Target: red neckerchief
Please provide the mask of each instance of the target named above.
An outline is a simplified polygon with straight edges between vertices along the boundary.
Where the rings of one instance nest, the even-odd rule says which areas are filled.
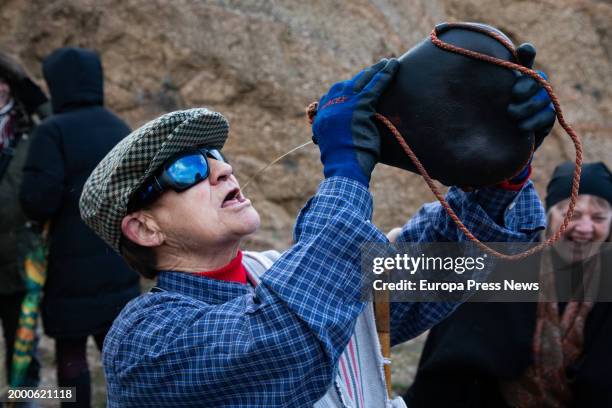
[[[230,282],[236,282],[246,284],[247,280],[247,273],[245,268],[242,263],[242,252],[238,250],[237,256],[226,265],[218,269],[212,270],[210,271],[196,272],[195,275],[202,276],[207,278],[220,280]]]

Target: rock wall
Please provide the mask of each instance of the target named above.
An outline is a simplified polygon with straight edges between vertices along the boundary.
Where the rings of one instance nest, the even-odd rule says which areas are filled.
[[[136,127],[166,111],[202,105],[223,112],[231,121],[231,135],[226,150],[242,183],[270,159],[310,139],[310,131],[304,117],[304,107],[324,93],[331,84],[386,56],[398,56],[425,37],[438,21],[479,21],[495,25],[510,35],[516,43],[531,41],[538,49],[537,66],[548,73],[568,118],[585,140],[585,160],[603,160],[612,165],[612,92],[612,3],[608,0],[553,0],[510,2],[499,0],[358,0],[347,1],[183,0],[2,0],[0,7],[0,48],[18,57],[39,81],[41,60],[56,47],[74,45],[96,48],[101,54],[105,70],[107,105]],[[308,146],[267,171],[245,190],[262,215],[262,228],[246,246],[257,248],[274,247],[281,249],[290,245],[292,220],[323,176],[316,147]],[[377,167],[371,183],[375,198],[375,222],[384,230],[403,223],[421,204],[434,198],[420,177],[385,166]],[[572,144],[558,125],[535,159],[534,179],[541,192],[556,163],[573,158]]]

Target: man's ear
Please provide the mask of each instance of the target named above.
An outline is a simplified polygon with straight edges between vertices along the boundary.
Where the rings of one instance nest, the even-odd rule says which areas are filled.
[[[165,236],[154,219],[142,211],[137,211],[127,215],[122,219],[121,228],[124,235],[133,242],[142,246],[149,247],[156,247],[161,245],[165,241]]]

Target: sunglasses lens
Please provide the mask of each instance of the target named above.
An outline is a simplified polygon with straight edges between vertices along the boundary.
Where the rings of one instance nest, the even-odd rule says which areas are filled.
[[[208,156],[216,160],[223,162],[227,162],[226,158],[222,155],[220,151],[216,149],[209,149],[211,150],[207,150],[207,152]]]
[[[168,175],[172,180],[175,186],[180,189],[186,189],[208,176],[208,165],[206,160],[202,155],[198,154],[183,157],[177,160],[168,167],[166,171]]]

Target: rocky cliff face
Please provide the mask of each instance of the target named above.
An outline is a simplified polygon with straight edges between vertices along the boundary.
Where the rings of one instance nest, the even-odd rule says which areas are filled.
[[[186,107],[206,106],[224,113],[231,121],[231,135],[226,150],[238,176],[243,182],[270,159],[310,139],[310,131],[304,117],[304,107],[324,93],[329,85],[386,56],[399,55],[427,36],[435,24],[442,21],[481,21],[498,27],[510,35],[516,43],[531,41],[538,47],[538,67],[548,72],[568,119],[584,138],[586,160],[603,160],[612,165],[612,92],[612,3],[608,0],[553,0],[510,2],[499,0],[402,0],[302,1],[228,0],[207,1],[117,0],[2,0],[0,7],[0,48],[20,58],[34,77],[40,79],[40,61],[57,46],[74,45],[96,48],[101,54],[105,70],[107,105],[135,127],[165,112]],[[296,213],[323,177],[316,147],[310,146],[297,152],[259,177],[246,191],[262,215],[262,228],[247,246],[285,248],[291,243],[291,227]],[[376,205],[375,221],[383,230],[403,223],[423,203],[434,198],[419,176],[379,165],[372,182]],[[541,192],[556,163],[573,158],[572,143],[558,126],[537,155],[534,178]]]

